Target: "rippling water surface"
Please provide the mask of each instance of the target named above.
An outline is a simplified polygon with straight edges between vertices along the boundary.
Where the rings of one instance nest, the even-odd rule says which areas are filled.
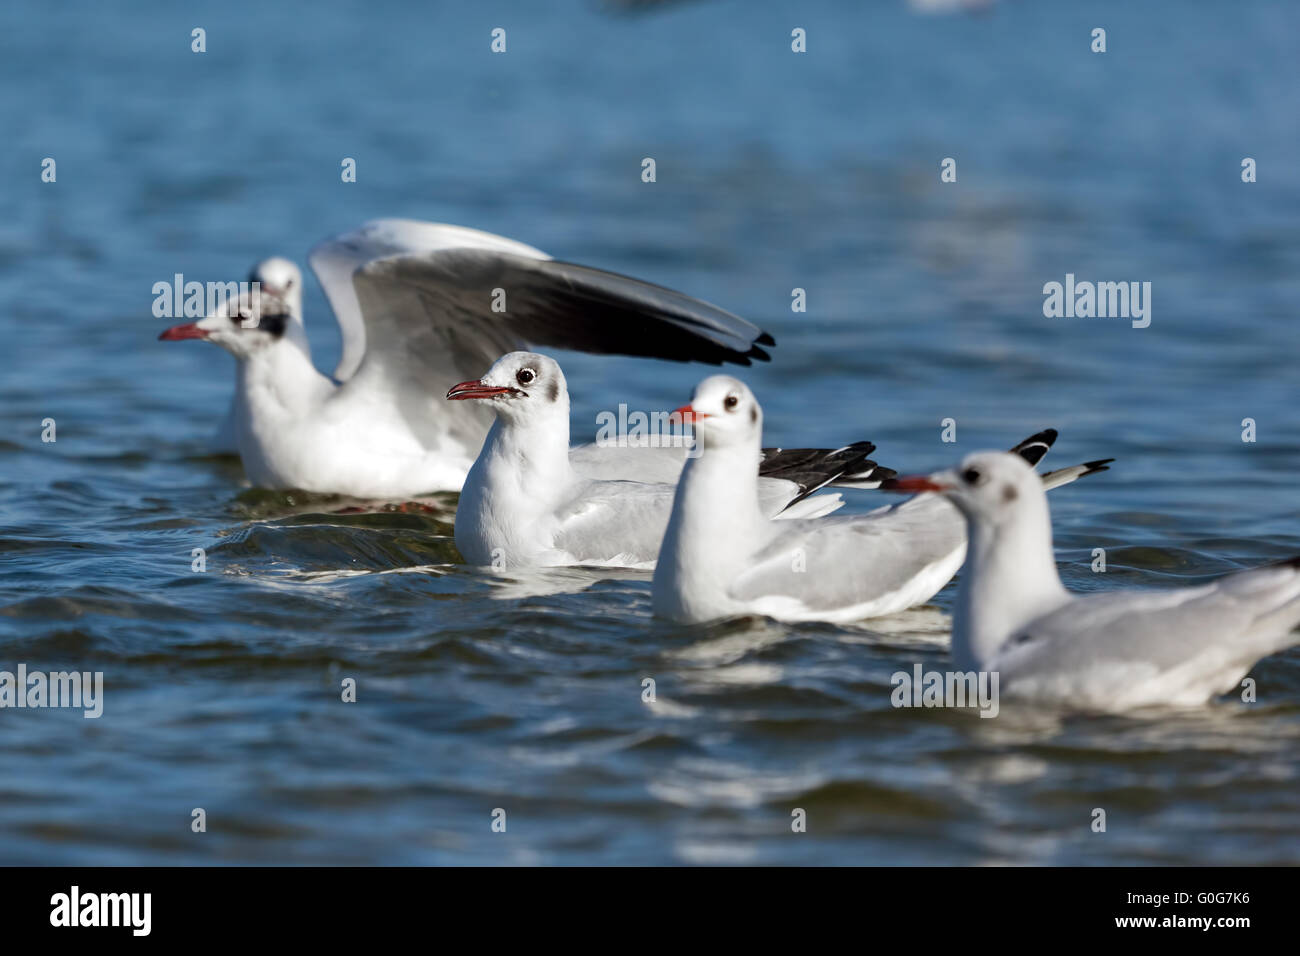
[[[1117,456],[1115,470],[1053,494],[1058,558],[1070,587],[1173,586],[1300,552],[1300,424],[1295,413],[1300,255],[1294,4],[1003,4],[986,16],[922,18],[901,4],[709,2],[627,19],[589,3],[437,5],[376,0],[335,13],[291,4],[6,5],[0,12],[5,140],[0,150],[0,364],[0,668],[103,670],[104,717],[65,711],[0,711],[0,863],[1295,863],[1300,857],[1300,651],[1256,666],[1259,701],[1104,719],[1004,706],[998,719],[890,707],[890,675],[918,663],[944,668],[952,587],[916,613],[857,626],[786,626],[754,618],[686,629],[652,620],[646,574],[566,570],[504,579],[460,566],[450,535],[454,495],[428,510],[338,514],[349,502],[246,489],[238,463],[204,453],[230,394],[232,363],[216,349],[156,342],[151,285],[174,275],[229,280],[272,252],[302,258],[312,241],[380,214],[464,223],[525,240],[563,257],[645,277],[718,302],[768,327],[780,342],[773,363],[743,373],[764,403],[770,444],[830,444],[870,437],[883,463],[918,471],[1052,424],[1063,432],[1049,463]],[[589,437],[601,408],[681,405],[702,369],[561,355],[574,393],[573,433]],[[1043,318],[1041,287],[1065,276],[1153,283],[1153,324]],[[320,366],[332,367],[338,339],[314,284],[306,304]],[[809,53],[788,52],[793,25],[808,29]],[[487,52],[494,26],[508,28],[508,54]],[[1108,28],[1108,54],[1087,52],[1095,25]],[[339,183],[341,157],[358,159],[358,183]],[[958,183],[939,183],[941,158],[958,159]],[[1259,183],[1239,181],[1242,156],[1258,160]],[[1092,548],[1107,548],[1109,572],[1090,573]],[[58,160],[56,185],[38,181],[44,156]],[[643,156],[657,158],[658,183],[639,181]],[[957,446],[939,441],[944,417],[958,420]],[[807,289],[808,313],[790,312],[791,288]],[[193,27],[207,29],[207,54],[189,52]],[[1107,833],[1091,833],[1092,808],[1108,810]],[[358,681],[357,703],[339,702],[345,677]],[[190,572],[194,547],[207,549],[207,573]],[[208,832],[190,832],[193,808],[207,810]],[[507,833],[490,832],[492,809],[507,810]],[[790,832],[794,807],[807,810],[807,833]],[[44,418],[57,421],[57,443],[40,441]],[[1255,419],[1258,441],[1242,443],[1242,419]],[[657,703],[641,702],[645,677],[656,681]]]

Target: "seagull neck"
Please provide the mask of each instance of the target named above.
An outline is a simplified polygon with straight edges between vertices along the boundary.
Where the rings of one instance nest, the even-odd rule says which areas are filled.
[[[480,458],[494,464],[505,465],[510,473],[518,476],[524,487],[533,489],[564,488],[576,477],[569,459],[569,410],[566,402],[558,404],[528,421],[512,422],[498,417],[489,430]]]
[[[682,570],[692,574],[732,574],[736,569],[728,566],[747,559],[753,553],[766,522],[759,505],[757,467],[761,452],[757,441],[729,446],[700,448],[698,457],[688,458],[677,489],[664,546],[665,555]]]
[[[1050,522],[1045,495],[1039,494],[1034,501],[1028,501],[1004,522],[996,526],[968,519],[968,551],[955,605],[953,637],[953,655],[958,667],[979,670],[988,665],[1013,635],[1031,621],[1054,609],[1066,600],[1067,594],[1058,576],[1053,551]]]
[[[314,368],[311,361],[311,351],[305,328],[300,317],[300,309],[294,311],[291,319],[286,325],[281,341],[277,344],[281,346],[291,346],[299,351],[307,361]]]
[[[287,338],[258,350],[239,361],[237,371],[237,401],[243,400],[251,410],[270,403],[285,411],[302,414],[313,408],[335,389],[334,383],[315,369],[305,342]]]

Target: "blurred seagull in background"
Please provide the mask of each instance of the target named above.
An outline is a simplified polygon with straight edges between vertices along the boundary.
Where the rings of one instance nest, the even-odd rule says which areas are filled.
[[[342,331],[342,356],[332,380],[312,364],[302,313],[302,272],[290,261],[278,258],[260,262],[251,275],[262,287],[227,300],[205,319],[163,331],[163,340],[205,339],[221,346],[237,358],[237,386],[227,428],[252,484],[374,499],[397,499],[460,488],[491,423],[491,411],[474,403],[449,406],[437,399],[443,387],[477,373],[503,353],[531,345],[713,364],[766,361],[773,338],[740,317],[675,291],[616,274],[555,260],[534,248],[506,238],[458,226],[395,219],[375,221],[318,245],[309,256]]]
[[[689,405],[677,410],[693,421],[702,454],[687,461],[678,486],[653,580],[653,609],[657,615],[687,624],[743,615],[762,615],[781,620],[843,622],[895,613],[926,601],[951,580],[965,556],[966,536],[960,513],[940,497],[924,495],[862,515],[824,517],[817,520],[768,521],[752,466],[761,442],[762,412],[753,394],[740,380],[720,374],[701,381]],[[1058,435],[1049,428],[1012,449],[1031,473]],[[1105,462],[1093,462],[1034,477],[1045,487],[1055,487],[1104,468]]]
[[[500,570],[577,565],[648,568],[654,565],[672,506],[676,480],[688,455],[685,448],[622,448],[593,445],[569,448],[569,394],[559,363],[541,354],[514,351],[498,359],[482,378],[458,383],[447,392],[448,400],[481,402],[497,416],[465,482],[455,516],[455,543],[468,562]],[[873,488],[896,473],[866,459],[875,446],[867,441],[837,449],[758,449],[743,464],[756,488],[757,507],[763,519],[817,518],[843,505],[839,494],[813,495],[828,485]],[[655,451],[661,454],[636,456],[628,463],[651,466],[639,469],[640,480],[602,480],[591,476],[627,451]]]
[[[303,326],[302,291],[303,279],[301,271],[295,263],[283,257],[271,257],[255,265],[248,276],[248,284],[256,283],[261,296],[268,296],[268,313],[278,312],[286,316],[288,322],[295,326],[290,337],[308,349],[305,330]],[[236,426],[237,399],[233,398],[226,415],[211,445],[213,452],[225,454],[239,454]],[[246,317],[260,310],[261,300],[253,302],[246,300],[225,303],[228,312],[232,307]],[[165,332],[161,338],[184,338],[173,329]],[[351,375],[340,375],[337,368],[334,377],[340,381]],[[346,330],[344,330],[344,345],[347,352]]]
[[[955,605],[952,651],[957,668],[999,673],[1002,693],[1061,703],[1084,710],[1116,711],[1156,705],[1198,705],[1235,688],[1257,660],[1300,642],[1300,558],[1228,575],[1205,585],[1165,590],[1072,594],[1063,587],[1055,565],[1048,504],[1040,483],[1022,460],[999,451],[968,455],[957,468],[925,477],[898,478],[885,484],[888,489],[907,492],[938,492],[964,514],[971,542]],[[937,498],[926,494],[911,501]]]

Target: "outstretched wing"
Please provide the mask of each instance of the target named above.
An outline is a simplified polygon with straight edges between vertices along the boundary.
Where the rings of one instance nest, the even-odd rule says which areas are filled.
[[[335,372],[335,379],[346,381],[356,373],[366,349],[366,324],[353,280],[357,270],[376,260],[396,256],[421,256],[454,249],[480,249],[545,260],[549,258],[546,254],[524,243],[466,227],[402,219],[382,219],[368,222],[356,230],[323,241],[310,251],[309,261],[326,294],[340,327],[343,344],[342,355]]]
[[[740,317],[676,291],[621,275],[553,259],[523,243],[460,227],[405,220],[378,220],[316,246],[310,258],[342,327],[345,353],[335,375],[345,381],[369,360],[390,375],[417,361],[437,360],[429,371],[449,373],[450,381],[425,384],[436,390],[483,372],[499,355],[518,348],[547,347],[717,364],[768,359],[762,346],[775,344],[769,335]]]

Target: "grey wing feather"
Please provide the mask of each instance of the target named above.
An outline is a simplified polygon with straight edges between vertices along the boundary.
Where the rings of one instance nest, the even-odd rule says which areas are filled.
[[[1300,618],[1300,575],[1294,565],[1279,565],[1232,574],[1205,585],[1162,591],[1103,592],[1078,596],[1053,613],[1041,617],[1010,640],[997,657],[997,666],[1022,680],[1040,673],[1083,673],[1097,662],[1135,667],[1135,677],[1170,671],[1208,653],[1222,672],[1225,667],[1248,667],[1261,657],[1297,642],[1290,630]]]
[[[682,447],[651,447],[631,446],[625,447],[591,444],[570,448],[570,461],[577,472],[585,478],[608,480],[636,480],[674,485],[679,479],[686,460],[686,449]]]
[[[653,563],[657,558],[671,512],[675,489],[673,485],[617,481],[592,481],[576,488],[573,504],[558,511],[559,529],[554,539],[557,549],[568,552],[576,561],[593,564],[615,564],[632,565]]]
[[[827,517],[811,521],[773,522],[768,543],[755,557],[752,568],[733,583],[732,594],[739,600],[752,600],[771,595],[790,595],[812,609],[835,609],[860,604],[904,587],[930,566],[947,561],[955,572],[965,545],[964,522],[957,510],[943,498],[927,494],[865,515]],[[796,551],[801,560],[794,571]]]

